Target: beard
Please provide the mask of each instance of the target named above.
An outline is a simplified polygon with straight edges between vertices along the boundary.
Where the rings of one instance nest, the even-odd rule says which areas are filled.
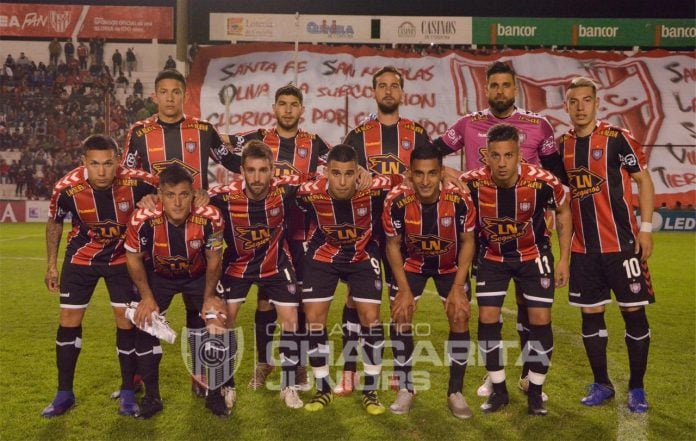
[[[490,107],[497,113],[504,113],[508,110],[513,106],[515,102],[514,98],[502,101],[497,101],[490,99],[488,101]]]
[[[299,123],[299,119],[295,120],[293,124],[287,124],[280,119],[278,117],[277,122],[277,126],[281,127],[283,130],[288,131],[292,131],[290,132],[297,130]]]
[[[393,104],[379,103],[378,104],[377,102],[379,111],[384,114],[393,114],[397,112],[398,112],[399,106],[399,102],[395,100]]]

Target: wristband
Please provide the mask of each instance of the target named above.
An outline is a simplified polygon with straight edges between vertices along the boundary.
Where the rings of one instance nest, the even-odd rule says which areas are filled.
[[[650,222],[642,222],[640,228],[640,232],[646,232],[651,233],[653,228],[652,223]]]

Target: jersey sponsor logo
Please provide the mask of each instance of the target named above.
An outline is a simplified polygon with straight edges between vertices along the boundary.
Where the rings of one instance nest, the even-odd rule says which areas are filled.
[[[417,134],[421,134],[425,131],[424,130],[423,128],[413,123],[404,123],[400,126],[408,130],[412,131]]]
[[[414,225],[421,225],[421,220],[415,220],[405,219],[405,223],[407,224]]]
[[[86,224],[89,226],[90,230],[88,234],[92,240],[98,243],[103,244],[114,242],[112,241],[125,238],[125,225],[111,220],[107,221]]]
[[[128,153],[126,157],[126,161],[125,162],[127,167],[130,168],[134,168],[136,165],[136,161],[135,154],[133,153]]]
[[[619,159],[622,164],[623,165],[627,167],[635,167],[638,163],[637,159],[635,155],[631,153],[632,154],[624,155],[619,155]]]
[[[525,212],[530,210],[531,208],[531,202],[525,201],[520,203],[519,202],[519,207],[520,211]]]
[[[446,137],[452,141],[453,142],[458,142],[461,137],[457,135],[456,131],[453,129],[449,129],[446,133]]]
[[[617,138],[619,135],[619,131],[614,130],[610,129],[599,130],[599,134],[608,137]]]
[[[400,200],[396,201],[396,204],[397,208],[402,208],[407,205],[414,202],[416,199],[415,195],[409,195]]]
[[[119,210],[120,211],[126,213],[130,211],[131,210],[131,206],[129,201],[120,201],[122,202],[118,202],[117,207]]]
[[[147,126],[136,130],[135,135],[138,137],[142,137],[151,132],[157,129],[157,126],[153,125],[151,126]]]
[[[299,147],[301,148],[298,148],[298,155],[302,158],[306,158],[308,154],[308,149],[303,147]]]
[[[449,227],[452,223],[453,220],[452,217],[449,216],[441,218],[441,225],[444,227]]]
[[[444,200],[448,202],[452,202],[452,203],[456,204],[460,203],[461,199],[461,196],[451,193],[446,193],[444,196]]]
[[[66,196],[71,197],[74,195],[87,189],[87,186],[84,184],[79,184],[66,190]]]
[[[604,153],[602,149],[592,149],[591,155],[594,160],[598,160],[602,158]]]
[[[290,162],[286,161],[279,161],[274,163],[275,174],[274,172],[275,177],[285,176],[290,175],[299,175],[300,173]]]
[[[270,243],[273,230],[269,228],[269,226],[262,224],[258,224],[251,226],[235,226],[234,228],[236,237],[242,241],[242,248],[244,251],[248,251],[265,246]]]
[[[601,185],[607,181],[600,176],[591,172],[585,167],[579,167],[581,168],[572,169],[567,171],[571,192],[571,197],[575,199],[583,199],[601,191]]]
[[[404,174],[408,168],[398,157],[391,153],[387,154],[377,155],[368,158],[368,168],[372,171],[376,173],[385,175]]]
[[[120,186],[124,186],[135,187],[137,186],[139,181],[137,179],[127,178],[116,178],[114,182],[115,182],[115,185]]]
[[[148,241],[147,237],[140,237],[140,245],[144,247],[145,246],[147,246]]]
[[[518,118],[520,121],[524,121],[528,122],[532,124],[539,125],[540,121],[539,118],[530,117],[522,114],[519,114]],[[523,140],[520,140],[520,144],[522,141]]]
[[[400,229],[402,228],[402,224],[400,220],[392,220],[392,223],[395,229]]]
[[[314,201],[317,200],[328,200],[332,199],[327,195],[323,194],[310,194],[308,195],[304,195],[301,197],[303,201],[308,202]]]
[[[194,122],[192,123],[182,124],[182,129],[194,129],[205,132],[209,130],[209,126],[210,125],[202,123]]]
[[[189,165],[185,163],[179,159],[171,159],[164,161],[156,162],[152,164],[152,169],[155,175],[159,175],[163,171],[170,166],[176,164],[180,166],[190,173],[192,177],[198,176],[199,171]]]
[[[519,187],[525,187],[532,188],[537,190],[541,190],[544,186],[543,182],[535,181],[536,180],[521,179],[518,184]]]
[[[190,140],[185,142],[185,148],[189,153],[193,153],[196,150],[197,144],[195,141]]]
[[[203,217],[195,215],[191,215],[189,218],[189,222],[200,225],[207,225],[208,221],[209,220],[204,217]]]
[[[149,222],[152,227],[163,224],[164,220],[162,216],[158,216],[159,217],[152,218]]]
[[[407,245],[419,254],[427,256],[436,256],[444,254],[448,252],[454,244],[454,242],[435,235],[413,235],[409,234],[406,239]]]
[[[154,255],[155,266],[158,273],[171,276],[187,275],[190,265],[187,259],[181,256],[166,256]]]
[[[217,150],[217,154],[221,157],[227,156],[230,153],[228,149],[223,145],[221,145]]]
[[[338,247],[355,244],[368,230],[368,228],[345,223],[340,225],[327,225],[320,227],[326,237],[329,244]]]
[[[82,209],[78,210],[78,213],[82,215],[83,214],[97,213],[96,212],[96,208],[92,208],[90,209]]]
[[[168,248],[169,244],[166,242],[155,242],[155,247]]]
[[[496,218],[484,217],[482,220],[483,224],[483,228],[488,234],[488,238],[493,242],[503,243],[523,237],[529,224],[528,220],[522,222],[508,217],[502,218]]]

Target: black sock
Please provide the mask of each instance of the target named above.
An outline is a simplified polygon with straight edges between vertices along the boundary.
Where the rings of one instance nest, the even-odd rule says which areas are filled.
[[[398,332],[396,324],[392,323],[390,326],[390,331],[392,343],[392,351],[394,358],[394,374],[398,380],[400,389],[406,389],[413,392],[413,383],[411,374],[413,363],[413,358],[414,344],[413,335],[411,330],[402,332]]]
[[[553,333],[551,323],[544,325],[529,325],[529,349],[528,358],[530,387],[533,383],[536,387],[531,391],[537,391],[541,394],[541,387],[545,381],[545,377],[549,370],[553,349]]]
[[[282,331],[280,338],[280,347],[279,349],[282,369],[281,376],[281,390],[296,385],[296,371],[299,360],[299,349],[297,345],[297,339],[295,333],[292,332]]]
[[[56,339],[56,361],[58,373],[58,391],[72,391],[75,370],[82,343],[82,327],[67,327],[59,326]]]
[[[298,326],[297,331],[295,335],[296,342],[299,353],[299,366],[307,366],[308,335],[306,325],[306,316],[302,308],[302,304],[298,309]]]
[[[272,342],[277,326],[276,322],[277,314],[275,308],[267,311],[263,311],[257,310],[255,314],[255,334],[258,363],[264,363],[268,364],[272,353]]]
[[[329,357],[327,332],[325,328],[315,329],[310,328],[309,335],[309,345],[308,356],[309,362],[313,369],[316,383],[317,391],[324,393],[329,393],[331,389],[328,372],[329,366]]]
[[[133,390],[134,388],[133,378],[137,370],[137,358],[135,352],[136,329],[121,329],[117,328],[116,335],[116,344],[122,380],[120,390]]]
[[[583,341],[586,352],[594,377],[594,382],[600,384],[611,385],[608,375],[607,366],[607,356],[606,352],[608,337],[604,316],[604,312],[599,313],[582,313],[582,333]]]
[[[159,366],[162,356],[162,348],[158,339],[143,331],[138,330],[136,335],[135,346],[139,373],[141,374],[143,381],[145,385],[146,395],[155,398],[160,398],[159,385]],[[194,355],[192,358],[196,358]]]
[[[200,316],[200,311],[193,309],[186,309],[186,326],[191,329],[198,329],[206,327],[205,322]]]
[[[447,395],[463,391],[463,387],[464,377],[468,361],[471,341],[469,330],[464,332],[450,332],[448,337],[447,346],[447,352],[450,362],[448,391]]]
[[[622,311],[622,315],[624,319],[626,327],[625,340],[628,351],[630,371],[629,385],[629,389],[644,388],[643,379],[646,371],[650,341],[650,330],[644,307],[639,310],[630,312]]]
[[[528,310],[526,305],[517,304],[517,323],[516,325],[520,343],[520,349],[524,352],[526,346],[529,339],[529,334],[530,330],[529,325]],[[523,378],[527,376],[529,369],[528,365],[523,359],[523,363],[522,370],[520,378]]]
[[[381,372],[383,354],[384,350],[384,330],[381,324],[369,327],[363,326],[360,327],[360,337],[363,343],[361,347],[364,367],[364,393],[377,390],[379,386],[379,380]]]
[[[358,343],[360,324],[357,309],[344,306],[342,317],[342,333],[344,364],[344,371],[357,372]]]
[[[502,323],[497,323],[487,324],[479,322],[479,330],[478,335],[479,349],[484,360],[487,372],[503,370],[502,347],[501,335]]]

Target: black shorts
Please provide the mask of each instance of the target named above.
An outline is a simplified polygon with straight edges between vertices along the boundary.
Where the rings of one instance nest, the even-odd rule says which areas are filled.
[[[429,278],[433,279],[438,294],[442,301],[446,301],[453,284],[456,273],[452,273],[439,275],[427,275],[406,271],[406,277],[410,288],[416,301],[421,297]],[[471,290],[469,281],[467,277],[465,284],[465,291],[469,300],[471,299]],[[394,290],[390,291],[390,300],[393,300],[398,292],[398,286]]]
[[[522,294],[527,307],[533,307],[550,308],[553,303],[555,286],[554,281],[554,262],[552,253],[544,253],[538,259],[522,262],[497,262],[485,259],[480,259],[476,284],[476,298],[479,306],[502,307],[508,286],[511,279],[515,281],[518,288],[522,290]]]
[[[581,254],[572,252],[570,261],[569,302],[572,306],[584,307],[592,307],[611,303],[611,297],[610,290],[614,292],[618,304],[622,307],[630,307],[641,306],[653,303],[655,299],[647,264],[640,261],[640,256],[631,251],[626,252]]]
[[[245,302],[247,294],[252,285],[256,284],[259,290],[264,292],[268,295],[270,303],[281,306],[298,306],[300,299],[295,276],[292,268],[289,266],[280,270],[278,274],[272,276],[261,278],[238,278],[223,274],[217,289],[218,294],[222,296],[228,303],[240,303]]]
[[[87,308],[96,286],[100,278],[104,278],[110,298],[111,306],[116,307],[125,307],[128,302],[140,300],[128,273],[126,264],[110,266],[106,265],[78,265],[66,262],[62,266],[60,282],[60,308],[75,309],[83,309]]]
[[[333,299],[339,278],[347,283],[354,301],[370,303],[381,304],[382,290],[382,285],[380,265],[377,258],[373,257],[362,262],[346,264],[327,263],[305,258],[305,275],[302,290],[302,302],[325,302]]]
[[[166,313],[174,297],[178,293],[182,293],[184,303],[187,310],[194,310],[200,313],[202,309],[203,303],[205,284],[205,274],[195,279],[188,278],[184,279],[171,279],[165,278],[151,272],[148,276],[150,286],[156,302],[162,314]]]
[[[302,284],[303,266],[305,249],[304,248],[304,242],[297,240],[288,240],[288,247],[290,251],[292,264],[295,272],[296,283],[300,288]],[[259,286],[257,295],[259,300],[269,301],[269,295],[263,287]]]

